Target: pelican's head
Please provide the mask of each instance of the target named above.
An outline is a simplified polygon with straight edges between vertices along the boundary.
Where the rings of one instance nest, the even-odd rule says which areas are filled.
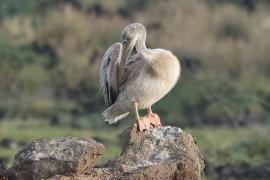
[[[121,39],[123,43],[128,43],[130,41],[135,40],[137,41],[139,37],[143,35],[145,32],[146,31],[144,26],[142,24],[138,23],[132,23],[134,24],[130,24],[126,26],[123,30],[121,35]]]
[[[132,23],[134,24],[130,24],[124,28],[121,34],[121,39],[123,46],[123,55],[126,61],[126,59],[128,59],[133,49],[137,43],[138,39],[145,40],[146,35],[146,31],[144,26],[142,24],[138,23]]]

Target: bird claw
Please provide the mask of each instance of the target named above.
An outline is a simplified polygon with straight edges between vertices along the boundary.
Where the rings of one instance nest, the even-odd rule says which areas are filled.
[[[155,113],[151,113],[146,116],[142,117],[141,117],[137,119],[138,127],[139,131],[148,130],[150,129],[151,124],[156,127],[160,127],[161,125],[159,116]]]
[[[150,122],[151,124],[157,127],[160,127],[161,125],[160,119],[158,115],[155,113],[151,113],[147,116],[149,116]]]
[[[147,117],[139,117],[141,118],[137,119],[138,125],[139,130],[141,131],[145,130],[149,130],[150,126],[150,119]]]

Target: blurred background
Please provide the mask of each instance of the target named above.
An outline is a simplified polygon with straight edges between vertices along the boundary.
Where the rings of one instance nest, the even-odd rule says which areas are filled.
[[[99,90],[99,68],[103,54],[110,45],[119,40],[121,31],[127,24],[135,22],[143,23],[147,29],[147,46],[151,48],[162,48],[171,50],[181,61],[182,71],[181,79],[171,92],[153,107],[154,111],[158,112],[164,125],[178,126],[194,135],[206,161],[205,173],[207,178],[214,179],[218,177],[231,178],[261,178],[270,173],[270,62],[270,1],[264,0],[124,0],[1,0],[0,5],[0,158],[6,166],[10,166],[16,153],[24,146],[32,141],[42,138],[70,135],[91,137],[104,144],[106,148],[102,163],[120,153],[119,134],[126,128],[134,123],[133,114],[112,127],[102,120],[101,114],[104,109],[102,96]]]

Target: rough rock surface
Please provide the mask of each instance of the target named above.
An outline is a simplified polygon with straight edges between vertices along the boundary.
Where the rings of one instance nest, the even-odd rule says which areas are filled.
[[[62,175],[76,175],[83,174],[95,165],[101,156],[104,150],[104,146],[101,144],[90,138],[62,137],[64,138],[57,138],[42,140],[34,142],[29,145],[15,156],[15,161],[12,167],[9,169],[8,174],[14,174],[17,178],[29,180],[34,179],[44,179],[49,178],[57,174]]]
[[[122,150],[121,155],[110,161],[101,167],[93,167],[96,163],[105,148],[102,145],[91,139],[65,137],[40,141],[33,143],[28,146],[16,156],[16,160],[13,166],[9,171],[22,179],[40,179],[44,178],[62,180],[113,180],[118,179],[131,180],[135,179],[142,180],[155,179],[188,180],[197,180],[201,179],[203,175],[204,163],[201,155],[194,139],[191,135],[181,130],[180,128],[167,126],[165,127],[153,128],[144,132],[137,132],[137,126],[126,129],[121,137],[122,141]]]
[[[185,179],[189,180],[196,179],[201,179],[204,167],[203,159],[201,155],[194,139],[191,135],[183,131],[180,128],[167,126],[165,127],[155,128],[149,131],[143,132],[137,132],[135,127],[127,129],[122,135],[123,147],[121,155],[111,162],[107,163],[107,167],[117,169],[121,172],[121,176],[127,179]]]
[[[122,135],[122,152],[120,156],[109,162],[102,168],[91,168],[86,174],[88,175],[82,175],[74,177],[62,176],[56,176],[52,179],[65,180],[89,180],[96,179],[94,180],[112,179],[137,180],[160,179],[191,180],[197,180],[201,179],[203,175],[204,163],[201,155],[194,139],[191,135],[183,131],[179,128],[166,126],[167,127],[162,127],[143,132],[137,132],[136,127],[128,128]]]

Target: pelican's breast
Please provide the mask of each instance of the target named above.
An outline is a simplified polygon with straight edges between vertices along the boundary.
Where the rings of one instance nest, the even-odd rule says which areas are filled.
[[[152,75],[153,78],[156,77],[160,79],[166,83],[170,83],[168,84],[174,83],[178,80],[180,73],[180,65],[179,61],[176,56],[175,56],[169,51],[161,49],[157,49],[155,50],[151,50],[155,52],[152,58],[152,66],[150,66],[149,71],[148,71],[150,75]]]
[[[145,77],[141,78],[144,79],[140,85],[139,89],[145,91],[140,93],[141,97],[141,108],[145,108],[151,106],[156,102],[158,101],[164,96],[173,88],[177,81],[180,75],[180,65],[179,61],[170,51],[162,50],[158,50],[153,53],[152,60],[151,59],[152,64],[148,65],[146,64],[143,70],[144,72],[140,74]]]

